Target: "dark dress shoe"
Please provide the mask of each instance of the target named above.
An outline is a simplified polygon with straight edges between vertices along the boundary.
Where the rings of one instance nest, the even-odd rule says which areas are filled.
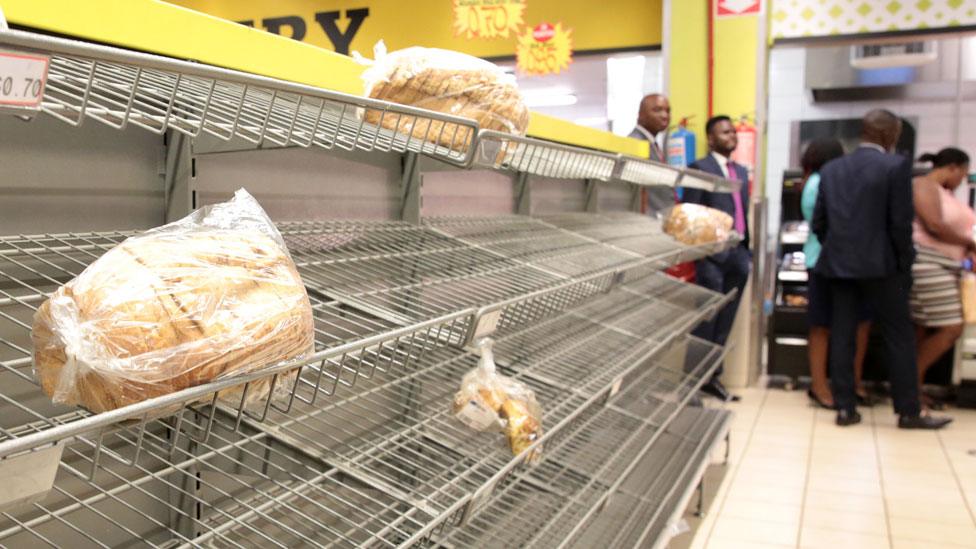
[[[811,389],[807,389],[807,396],[815,403],[821,408],[831,410],[833,410],[837,407],[833,405],[829,405],[817,396],[815,392]]]
[[[713,379],[702,386],[700,390],[706,394],[714,397],[724,402],[736,402],[740,400],[739,396],[730,394],[721,382],[717,379]]]
[[[869,393],[865,393],[864,395],[855,393],[856,399],[859,406],[870,407],[874,406],[879,402],[876,398]]]
[[[936,430],[941,429],[953,421],[950,417],[934,417],[925,415],[911,416],[899,416],[898,427],[902,429],[913,429]]]
[[[843,409],[838,411],[835,422],[839,426],[848,426],[855,425],[861,422],[862,418],[860,414],[855,410],[845,410]]]

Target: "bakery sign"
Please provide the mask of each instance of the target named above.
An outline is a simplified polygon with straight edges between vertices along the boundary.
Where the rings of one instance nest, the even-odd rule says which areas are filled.
[[[500,38],[507,38],[517,32],[519,27],[523,24],[526,5],[525,0],[453,0],[453,26],[455,35],[469,39],[483,38],[487,39]]]
[[[572,60],[572,29],[565,27],[559,22],[552,24],[544,22],[534,27],[526,27],[518,39],[516,50],[517,67],[520,72],[529,75],[537,75],[556,74],[568,68]]]

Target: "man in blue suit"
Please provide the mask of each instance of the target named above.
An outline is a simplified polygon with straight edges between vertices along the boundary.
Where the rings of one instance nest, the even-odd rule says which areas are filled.
[[[952,420],[920,415],[915,342],[909,307],[912,263],[915,255],[912,238],[913,205],[911,159],[890,153],[900,137],[902,123],[898,117],[886,110],[874,110],[866,114],[862,122],[862,143],[854,152],[825,164],[820,171],[821,181],[811,227],[822,243],[822,250],[814,270],[831,281],[832,317],[829,360],[832,390],[838,411],[835,423],[844,426],[860,423],[861,418],[856,409],[853,368],[858,303],[863,299],[870,303],[883,334],[895,411],[899,416],[898,427],[912,429],[940,429]]]
[[[747,169],[731,160],[730,156],[737,146],[737,136],[735,128],[728,116],[714,116],[705,125],[710,154],[694,163],[690,167],[729,179],[743,182],[739,193],[719,193],[687,188],[683,189],[683,202],[701,204],[728,213],[734,220],[734,229],[743,236],[742,242],[735,247],[696,262],[696,280],[699,285],[725,294],[733,289],[738,290],[736,298],[722,309],[711,321],[704,322],[694,331],[695,335],[723,347],[728,338],[751,267],[751,253],[749,249],[748,215],[749,195]],[[703,392],[725,401],[734,401],[740,398],[730,394],[720,381],[721,365],[712,378],[702,388]]]

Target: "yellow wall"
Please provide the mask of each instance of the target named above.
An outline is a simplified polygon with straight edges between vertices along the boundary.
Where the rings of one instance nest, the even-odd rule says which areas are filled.
[[[697,142],[699,157],[707,150],[704,137],[704,125],[707,119],[707,88],[708,84],[707,63],[707,16],[708,4],[707,0],[672,0],[670,20],[670,51],[668,65],[669,98],[672,106],[672,118],[675,124],[687,115],[691,117],[689,127],[698,137]]]
[[[306,24],[305,42],[333,50],[333,45],[315,19],[316,12],[341,10],[339,28],[345,30],[349,20],[344,15],[346,9],[369,8],[369,14],[352,40],[351,49],[371,57],[372,47],[382,38],[390,50],[419,45],[452,49],[483,57],[515,55],[515,37],[491,39],[469,39],[453,36],[453,0],[279,0],[272,2],[265,0],[171,0],[177,4],[234,21],[253,20],[257,28],[262,28],[260,21],[267,17],[300,16]],[[610,2],[595,2],[591,0],[528,0],[524,21],[527,26],[534,26],[544,21],[554,23],[560,21],[573,29],[574,49],[578,51],[656,45],[661,43],[661,0],[614,0]]]
[[[714,114],[726,114],[736,120],[745,114],[751,121],[755,115],[757,94],[756,89],[757,55],[759,23],[759,16],[740,16],[729,18],[717,19],[714,26],[715,32],[714,36],[713,109]]]

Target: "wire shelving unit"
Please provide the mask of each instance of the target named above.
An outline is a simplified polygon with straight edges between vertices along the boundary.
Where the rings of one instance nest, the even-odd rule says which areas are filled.
[[[48,295],[135,231],[24,234],[0,237],[0,469],[9,474],[26,467],[35,486],[0,501],[0,545],[203,547],[299,546],[392,547],[423,545],[467,546],[502,540],[542,547],[598,539],[607,509],[626,501],[636,510],[616,525],[615,546],[652,543],[687,499],[686,487],[725,428],[723,412],[686,410],[686,405],[725,352],[686,334],[732,298],[663,277],[660,268],[707,256],[738,241],[685,247],[662,233],[658,220],[631,214],[591,214],[425,218],[418,224],[395,221],[297,221],[278,224],[310,296],[315,322],[315,349],[311,355],[99,414],[51,403],[33,377],[30,332],[34,313]],[[28,32],[0,30],[0,48],[49,56],[49,70],[39,111],[16,114],[49,116],[76,127],[91,119],[110,127],[285,147],[426,155],[458,167],[484,167],[542,177],[727,189],[729,182],[636,159],[535,139],[481,130],[473,120],[180,60]],[[499,433],[473,433],[451,416],[450,403],[463,375],[479,362],[470,342],[492,335],[499,369],[533,388],[542,406],[544,434],[528,451],[514,457]],[[256,405],[244,405],[248,389],[259,382],[279,389]],[[240,405],[217,400],[218,391],[243,385]],[[392,132],[384,127],[426,129],[426,134]],[[539,463],[528,463],[535,450],[542,451]]]

